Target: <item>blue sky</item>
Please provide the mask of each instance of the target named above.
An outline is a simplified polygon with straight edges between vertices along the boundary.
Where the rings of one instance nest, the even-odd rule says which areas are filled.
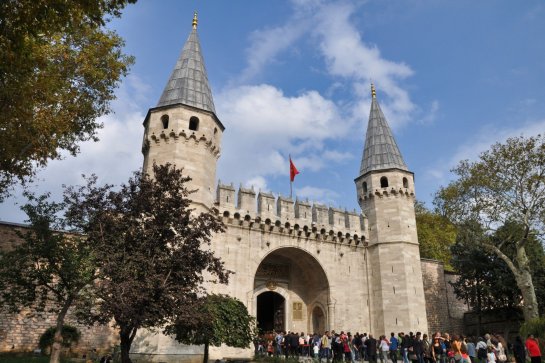
[[[143,129],[141,124],[148,109],[155,106],[190,30],[193,11],[199,12],[199,34],[218,115],[226,127],[221,158],[218,164],[218,177],[224,182],[247,185],[285,195],[289,194],[289,173],[287,157],[290,152],[300,172],[294,184],[295,195],[339,207],[358,208],[353,180],[358,175],[370,103],[369,83],[373,80],[377,88],[377,96],[409,169],[415,173],[417,198],[430,204],[437,189],[451,180],[450,169],[461,159],[474,159],[492,144],[512,136],[537,134],[545,132],[545,3],[541,1],[443,1],[439,0],[339,1],[300,0],[162,1],[140,0],[137,4],[128,6],[122,16],[108,25],[126,39],[126,52],[135,56],[136,63],[118,91],[118,100],[112,104],[115,113],[102,118],[101,142],[82,145],[82,154],[55,161],[39,173],[34,190],[60,196],[62,184],[82,183],[81,174],[96,173],[102,181],[119,184],[143,164],[140,149]],[[13,196],[0,205],[0,220],[22,222],[25,218],[16,204],[23,202],[18,187]]]

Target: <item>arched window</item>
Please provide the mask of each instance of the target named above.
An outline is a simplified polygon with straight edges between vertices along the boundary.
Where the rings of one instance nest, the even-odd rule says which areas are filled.
[[[362,183],[363,194],[367,194],[368,190],[367,187],[367,183],[365,182]]]
[[[408,179],[404,177],[403,180],[403,186],[404,188],[408,188]]]
[[[385,188],[388,187],[388,181],[387,177],[384,176],[380,178],[380,180],[381,188]]]
[[[194,131],[198,131],[199,123],[199,119],[196,117],[194,116],[190,118],[189,123],[189,129]]]
[[[162,117],[161,115],[161,120],[163,127],[163,129],[167,129],[169,125],[169,116],[167,115],[163,115]]]

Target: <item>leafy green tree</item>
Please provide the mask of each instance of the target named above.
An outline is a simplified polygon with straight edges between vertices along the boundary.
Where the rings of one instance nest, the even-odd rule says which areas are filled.
[[[495,255],[489,253],[481,247],[479,241],[486,237],[483,230],[479,226],[468,223],[460,227],[455,246],[451,246],[452,256],[452,265],[459,278],[451,284],[457,297],[467,302],[473,311],[477,314],[478,322],[478,329],[477,334],[481,335],[481,329],[483,312],[491,311],[497,309],[512,309],[519,306],[521,298],[520,293],[513,275],[504,262]]]
[[[452,270],[451,261],[451,254],[450,247],[455,243],[456,237],[456,227],[444,216],[428,209],[420,202],[416,202],[415,207],[415,211],[419,245],[420,243],[420,257],[437,260],[443,262],[446,270]]]
[[[81,338],[81,334],[77,328],[73,326],[67,325],[63,325],[61,332],[62,340],[62,347],[69,348],[75,343],[77,344]],[[43,353],[44,352],[53,345],[54,341],[55,334],[57,330],[56,327],[49,327],[41,336],[39,342],[39,346]]]
[[[27,181],[35,174],[36,168],[45,166],[49,160],[59,158],[63,150],[75,155],[79,150],[78,143],[87,140],[96,140],[96,130],[102,126],[96,119],[110,111],[109,102],[115,98],[114,91],[133,60],[122,52],[123,40],[113,32],[104,27],[109,18],[119,16],[123,7],[137,0],[5,0],[0,2],[0,137],[0,199],[6,196],[14,183]]]
[[[475,241],[488,252],[494,254],[506,264],[514,276],[523,298],[523,311],[525,320],[528,321],[538,316],[539,307],[535,291],[531,265],[527,250],[528,243],[538,231],[545,231],[545,141],[542,135],[526,138],[522,137],[510,138],[506,142],[493,145],[490,150],[480,154],[478,161],[472,162],[464,160],[452,171],[456,174],[457,179],[438,191],[435,201],[438,210],[449,219],[459,225],[468,222],[477,223],[484,231],[485,238]],[[509,233],[500,239],[492,238],[497,228],[512,222],[522,227],[521,233]],[[509,245],[515,252],[512,258],[503,251]]]
[[[130,363],[129,351],[138,330],[142,328],[161,328],[174,321],[177,316],[192,316],[199,296],[205,294],[203,272],[222,283],[226,283],[230,272],[225,270],[221,261],[208,249],[201,249],[210,244],[212,234],[222,232],[224,228],[215,210],[197,215],[190,207],[190,192],[185,183],[191,179],[183,175],[181,170],[167,164],[162,166],[154,165],[154,176],[144,175],[138,172],[117,190],[110,186],[97,187],[96,178],[89,178],[86,186],[67,189],[65,201],[69,206],[68,220],[76,227],[96,249],[100,264],[101,279],[86,300],[86,306],[79,305],[79,318],[89,323],[107,323],[113,320],[119,328],[122,363]]]
[[[17,232],[22,241],[11,250],[2,252],[0,256],[0,288],[3,306],[14,312],[18,312],[27,306],[37,312],[52,312],[57,314],[54,341],[52,345],[50,362],[55,363],[59,362],[63,339],[61,334],[66,315],[69,309],[82,298],[97,276],[97,261],[93,245],[81,236],[60,232],[68,226],[62,215],[66,210],[67,204],[50,202],[47,195],[36,197],[29,194],[29,203],[22,208],[28,215],[30,226],[23,232]]]
[[[255,318],[249,315],[245,305],[237,299],[224,295],[210,295],[201,299],[197,307],[198,314],[194,314],[190,317],[183,315],[179,316],[175,323],[166,328],[166,332],[174,336],[177,341],[186,344],[204,345],[204,350],[203,363],[208,362],[209,352],[209,346],[219,346],[223,344],[231,347],[244,348],[248,348],[255,336]]]

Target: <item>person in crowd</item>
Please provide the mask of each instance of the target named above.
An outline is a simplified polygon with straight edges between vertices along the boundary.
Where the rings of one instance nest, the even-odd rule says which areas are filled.
[[[504,338],[500,335],[495,335],[494,344],[496,351],[495,350],[497,361],[501,363],[506,363],[507,361],[507,357],[505,349],[506,347],[506,343]]]
[[[409,357],[408,359],[409,353],[409,349],[410,343],[408,334],[407,337],[403,332],[399,334],[402,339],[401,345],[402,347],[403,363],[409,363]]]
[[[470,357],[468,353],[467,344],[466,345],[463,336],[461,339],[461,343],[460,353],[462,357],[462,363],[471,363]]]
[[[362,349],[362,344],[363,344],[361,335],[359,333],[357,331],[352,342],[352,345],[355,356],[355,360],[358,361],[363,358],[362,357],[361,351]]]
[[[395,336],[394,332],[391,332],[389,350],[389,356],[392,362],[393,363],[397,363],[397,352],[399,348],[399,342],[397,338]]]
[[[442,343],[441,345],[440,337],[436,336],[434,338],[433,344],[431,348],[432,358],[433,362],[438,363],[442,362],[443,350]]]
[[[494,347],[493,346],[489,346],[487,352],[488,350],[487,357],[487,363],[496,363],[496,355],[494,351]]]
[[[351,348],[351,342],[352,338],[350,333],[345,334],[342,339],[343,350],[345,362],[352,362],[354,363],[353,356]]]
[[[388,363],[389,347],[389,342],[386,337],[385,335],[381,335],[379,338],[380,341],[379,346],[380,359],[381,363]]]
[[[423,356],[424,363],[431,363],[432,361],[431,347],[432,343],[429,339],[427,334],[423,334],[422,340]]]
[[[332,344],[333,360],[335,362],[341,362],[342,360],[342,341],[340,335],[336,333],[333,338]]]
[[[451,346],[451,350],[454,357],[456,363],[461,363],[462,361],[462,355],[461,350],[462,344],[459,336],[457,335],[453,335],[452,337]]]
[[[516,363],[525,363],[526,360],[525,357],[526,356],[525,347],[520,336],[515,337],[515,342],[513,345],[513,350],[514,356]]]
[[[531,360],[531,363],[541,363],[541,352],[539,346],[539,340],[536,338],[531,334],[529,334],[526,341],[525,345]]]
[[[474,340],[475,340],[474,337],[470,337],[465,339],[465,342],[470,360],[470,363],[476,363],[477,356],[476,351],[476,346]]]
[[[321,339],[321,358],[326,358],[327,363],[329,363],[329,362],[331,358],[331,338],[330,333],[329,331],[325,331],[325,332]]]
[[[374,338],[372,334],[369,334],[369,336],[365,343],[366,352],[368,359],[369,363],[377,363],[377,342]]]
[[[282,355],[282,348],[283,336],[283,332],[277,333],[275,331],[273,339],[274,352],[274,355],[278,357],[278,356]]]
[[[423,348],[423,344],[421,332],[417,332],[415,336],[414,335],[413,346],[413,350],[417,357],[417,362],[420,363],[424,363],[424,358],[423,354],[424,352]]]
[[[488,348],[486,343],[483,337],[479,337],[477,343],[476,347],[477,353],[477,362],[480,363],[484,363],[487,359],[487,352]]]

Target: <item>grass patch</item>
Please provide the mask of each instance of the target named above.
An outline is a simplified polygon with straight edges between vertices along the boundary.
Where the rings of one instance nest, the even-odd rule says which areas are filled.
[[[50,359],[50,356],[41,355],[37,356],[32,353],[0,353],[0,362],[5,363],[48,363]],[[61,358],[61,363],[72,363],[72,360],[67,358]]]

